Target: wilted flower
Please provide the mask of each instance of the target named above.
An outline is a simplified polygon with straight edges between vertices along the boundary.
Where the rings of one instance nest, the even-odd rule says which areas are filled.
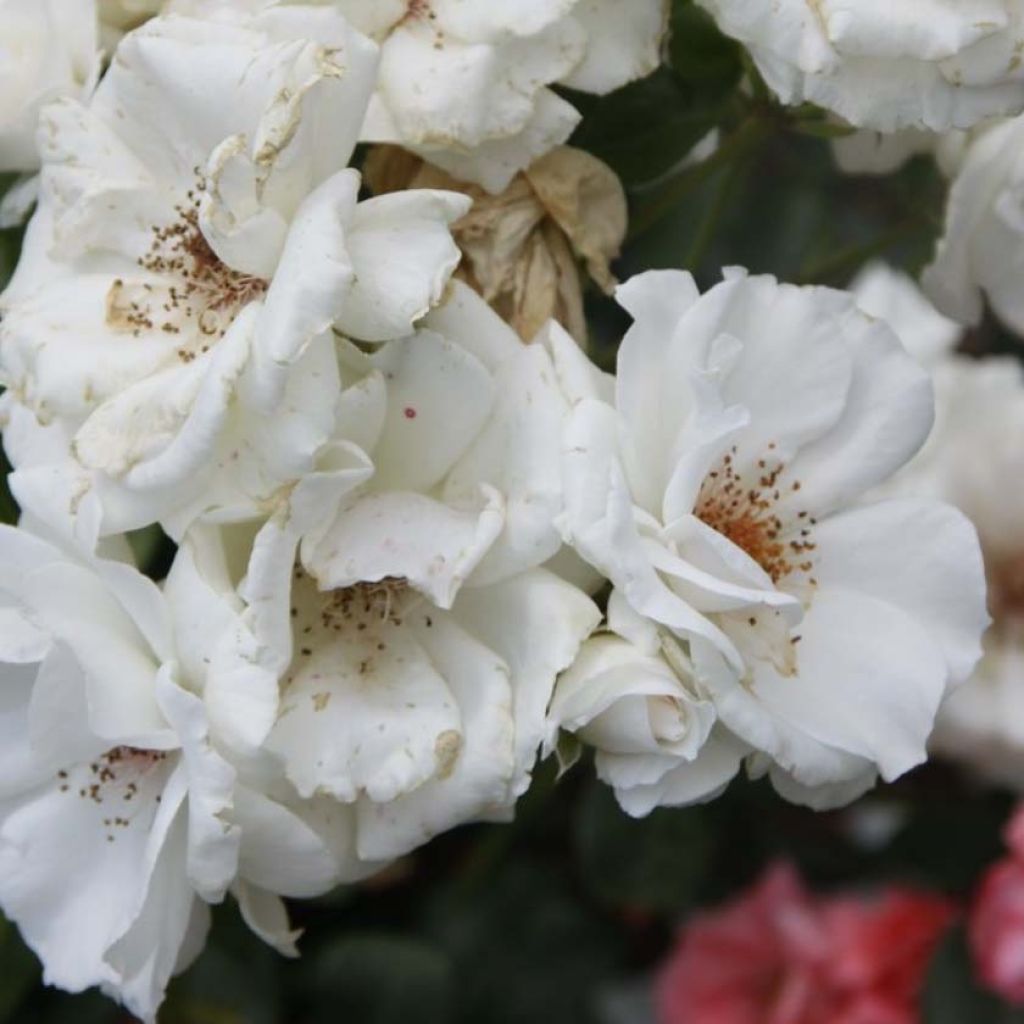
[[[769,771],[782,795],[818,805],[848,800],[874,782],[876,772],[890,780],[922,761],[936,712],[949,685],[966,677],[980,655],[980,636],[986,622],[982,571],[976,536],[960,512],[935,502],[913,500],[860,504],[860,496],[895,472],[921,445],[932,423],[932,395],[927,376],[903,351],[888,327],[863,315],[849,295],[825,289],[802,289],[734,271],[702,297],[684,272],[649,272],[621,285],[618,298],[636,319],[619,349],[615,404],[596,396],[577,402],[564,437],[566,510],[562,521],[567,542],[610,579],[633,610],[658,630],[660,642],[685,656],[698,695],[712,703],[720,723],[756,752],[750,770]]]
[[[587,152],[562,145],[539,159],[515,177],[503,192],[493,196],[477,186],[462,183],[399,148],[380,146],[371,151],[364,169],[364,180],[375,193],[390,192],[406,188],[425,188],[464,192],[473,199],[473,208],[451,227],[465,260],[455,273],[483,296],[525,341],[531,341],[550,318],[558,321],[582,344],[586,334],[579,264],[581,260],[593,280],[608,293],[616,284],[608,266],[617,255],[627,228],[626,199],[621,185],[611,168]]]
[[[939,895],[898,888],[887,889],[873,898],[865,896],[818,897],[808,892],[792,868],[784,864],[770,869],[754,887],[721,909],[699,914],[681,930],[678,946],[661,972],[657,988],[659,1024],[892,1024],[917,1024],[920,1018],[918,1002],[930,956],[954,917],[951,903]]]
[[[1015,114],[1024,109],[1024,69],[1020,57],[1020,41],[1024,20],[1022,0],[986,0],[980,4],[943,1],[928,4],[926,14],[915,0],[895,0],[889,3],[791,0],[698,0],[712,13],[721,29],[747,46],[767,84],[788,104],[809,101],[832,110],[854,125],[889,132],[905,128],[924,128],[936,131],[970,127],[992,116]]]

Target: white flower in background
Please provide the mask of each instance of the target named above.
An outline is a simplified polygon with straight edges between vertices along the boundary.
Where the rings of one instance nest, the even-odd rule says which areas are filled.
[[[614,788],[619,804],[632,816],[644,816],[657,806],[679,806],[717,797],[738,771],[748,748],[717,723],[714,705],[694,683],[692,666],[678,644],[666,643],[654,623],[638,616],[618,591],[613,591],[608,604],[608,630],[589,639],[570,668],[560,676],[550,710],[552,722],[595,750],[595,768],[600,779]]]
[[[580,118],[576,110],[549,87],[555,83],[601,95],[653,71],[659,65],[661,40],[667,23],[667,4],[662,0],[526,0],[515,4],[457,0],[384,0],[370,5],[360,0],[335,0],[356,25],[382,43],[380,77],[363,134],[366,141],[398,143],[464,181],[476,183],[493,193],[502,193],[517,172],[567,139]]]
[[[935,753],[970,765],[997,782],[1024,789],[1024,497],[1024,490],[1016,484],[1024,474],[1024,374],[1016,358],[992,357],[979,361],[952,353],[962,329],[938,315],[910,279],[879,263],[866,269],[852,286],[860,305],[871,314],[887,319],[915,357],[932,372],[936,396],[936,424],[923,449],[889,485],[886,493],[927,495],[956,505],[972,520],[980,536],[988,583],[989,609],[994,622],[984,639],[984,654],[969,680],[950,693],[941,710],[931,744]]]
[[[921,278],[925,290],[941,311],[965,324],[977,324],[982,316],[985,297],[996,315],[1011,329],[1024,336],[1024,290],[1019,286],[1024,272],[1024,116],[981,129],[971,138],[962,157],[948,196],[945,228],[932,263]]]
[[[940,504],[914,500],[858,505],[860,495],[895,472],[921,445],[932,423],[932,395],[927,376],[903,351],[889,328],[861,314],[848,294],[826,289],[798,288],[734,271],[702,297],[687,273],[651,272],[623,284],[618,297],[636,320],[619,349],[615,404],[594,397],[577,403],[564,436],[565,539],[611,580],[628,604],[689,656],[696,695],[713,703],[719,721],[756,752],[750,769],[769,770],[782,795],[820,805],[849,798],[873,782],[876,772],[890,780],[921,761],[936,712],[950,682],[965,678],[980,655],[979,637],[986,623],[983,576],[975,532],[958,512]]]
[[[266,10],[240,25],[159,17],[126,37],[90,106],[64,101],[46,109],[42,200],[27,236],[21,263],[3,301],[2,353],[4,382],[44,425],[60,420],[72,435],[73,453],[105,496],[105,532],[163,519],[177,535],[194,515],[213,510],[243,514],[304,471],[331,430],[338,389],[332,328],[370,342],[405,335],[438,298],[459,257],[446,225],[465,211],[469,200],[448,193],[410,192],[357,203],[358,174],[346,168],[375,78],[376,48],[331,8],[298,6]]]
[[[963,334],[962,326],[939,313],[910,277],[881,261],[875,261],[864,266],[849,286],[858,306],[871,317],[885,321],[891,327],[910,354],[928,370],[952,352]]]
[[[94,0],[0,0],[0,172],[35,170],[39,164],[36,135],[39,112],[44,104],[60,96],[86,99],[98,81],[101,60],[98,21]]]
[[[1024,2],[1020,0],[852,0],[699,0],[726,33],[747,46],[767,84],[787,103],[813,102],[838,114],[851,124],[888,133],[909,127],[937,131],[971,127],[989,117],[1015,114],[1024,109],[1024,68],[1020,59],[1024,38]]]
[[[952,356],[934,369],[937,401],[937,423],[932,438],[899,481],[903,490],[931,493],[958,506],[974,523],[981,541],[988,582],[988,602],[993,624],[984,640],[984,655],[968,682],[951,693],[939,717],[932,745],[935,752],[971,765],[998,782],[1024,788],[1024,525],[1024,489],[1019,485],[1024,473],[1024,376],[1018,361],[1012,357],[992,358],[979,362]]]
[[[370,358],[351,350],[346,356],[364,372],[342,397],[342,436],[323,457],[317,472],[299,483],[257,537],[241,591],[264,669],[281,679],[280,710],[265,747],[281,759],[287,778],[303,798],[328,797],[354,812],[352,845],[361,861],[373,863],[405,853],[439,832],[465,821],[506,816],[527,786],[538,750],[552,729],[545,716],[557,674],[568,665],[601,616],[586,594],[541,566],[561,545],[551,521],[560,506],[558,437],[576,378],[591,372],[572,339],[553,326],[548,336],[527,347],[470,289],[460,285],[415,337],[388,344]]]

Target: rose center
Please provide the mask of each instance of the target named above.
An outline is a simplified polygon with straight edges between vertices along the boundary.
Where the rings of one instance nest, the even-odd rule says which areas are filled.
[[[267,291],[268,281],[230,268],[217,256],[200,229],[198,212],[203,185],[201,178],[198,185],[187,193],[187,202],[176,206],[177,219],[169,224],[152,226],[150,248],[136,261],[140,267],[164,280],[158,285],[130,283],[119,279],[114,282],[108,297],[108,321],[115,327],[129,330],[137,337],[142,331],[157,330],[183,338],[178,354],[182,362],[190,362],[225,334],[239,311],[250,302],[261,297]]]
[[[794,573],[809,574],[813,569],[813,553],[817,547],[811,536],[816,520],[805,511],[785,509],[786,522],[780,517],[779,510],[784,490],[794,493],[802,489],[799,481],[783,482],[786,466],[774,455],[775,443],[769,445],[769,453],[748,470],[741,472],[736,468],[736,450],[735,446],[704,479],[697,499],[695,514],[702,521],[741,549],[763,569],[776,585]]]

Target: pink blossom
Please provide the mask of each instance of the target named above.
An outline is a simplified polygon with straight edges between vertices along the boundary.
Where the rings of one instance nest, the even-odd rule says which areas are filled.
[[[918,1024],[917,1000],[928,960],[954,912],[949,901],[940,896],[893,887],[872,900],[855,897],[820,898],[808,892],[791,866],[772,867],[753,888],[725,907],[699,916],[688,923],[659,980],[657,990],[659,1018],[663,1024],[863,1024]]]
[[[968,925],[968,938],[976,972],[984,984],[1012,1003],[1024,1004],[1024,804],[1014,813],[1003,834],[1011,853],[991,867],[983,877],[977,892]]]

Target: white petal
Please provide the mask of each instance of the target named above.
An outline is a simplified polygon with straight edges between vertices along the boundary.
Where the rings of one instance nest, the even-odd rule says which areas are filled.
[[[384,804],[361,800],[358,805],[359,853],[365,859],[381,859],[399,856],[425,843],[435,835],[461,823],[476,820],[492,808],[505,805],[515,765],[512,695],[508,669],[499,656],[461,629],[453,616],[437,615],[430,618],[431,626],[419,618],[415,627],[419,642],[448,686],[459,707],[460,731],[450,737],[451,749],[443,770],[423,785]]]
[[[820,588],[801,622],[796,673],[785,678],[767,661],[753,663],[748,684],[720,683],[714,675],[706,678],[721,719],[739,736],[771,755],[805,785],[842,782],[863,774],[863,761],[874,761],[887,781],[897,777],[926,759],[925,745],[946,688],[948,669],[930,634],[910,616],[882,600],[836,587]]]
[[[108,948],[133,924],[145,903],[153,867],[185,795],[179,787],[176,798],[163,790],[172,762],[165,762],[131,777],[137,787],[130,805],[123,800],[124,781],[102,784],[94,800],[85,787],[92,785],[88,764],[70,771],[66,783],[54,776],[48,784],[5,808],[0,833],[0,897],[5,913],[17,923],[25,940],[43,960],[45,981],[75,992],[100,983],[116,985],[122,981],[117,970],[104,960]],[[129,824],[103,824],[117,817]],[[161,793],[165,798],[159,805],[154,802]]]
[[[585,43],[580,27],[568,19],[556,23],[538,37],[508,38],[494,45],[464,41],[455,37],[445,37],[440,47],[435,47],[436,29],[417,20],[408,21],[393,31],[383,49],[378,90],[405,141],[414,144],[441,144],[450,148],[454,140],[462,148],[473,147],[490,138],[502,138],[522,131],[532,116],[534,98],[539,89],[569,72],[582,56]]]
[[[784,496],[783,505],[817,513],[828,511],[855,500],[872,486],[887,479],[921,447],[932,426],[934,414],[932,389],[928,376],[903,349],[889,327],[879,321],[869,325],[859,310],[844,323],[854,356],[853,376],[844,413],[833,429],[820,440],[805,447],[787,468],[787,478],[801,481],[799,495]]]
[[[405,579],[441,607],[449,607],[460,588],[501,531],[504,519],[503,504],[495,491],[477,496],[475,506],[450,507],[417,493],[391,492],[367,495],[346,506],[305,561],[324,589],[342,588],[364,581],[377,581],[389,577]]]
[[[447,228],[470,209],[471,198],[451,192],[410,190],[368,199],[357,206],[346,239],[355,279],[336,320],[338,328],[348,336],[366,341],[377,342],[408,336],[416,322],[440,301],[445,285],[460,260],[460,253]]]
[[[953,508],[936,503],[906,500],[863,506],[827,518],[814,529],[819,556],[815,566],[816,577],[824,587],[835,586],[868,594],[903,611],[929,632],[933,646],[945,658],[951,682],[965,679],[981,656],[981,636],[990,621],[985,608],[985,578],[976,533],[969,521]]]
[[[189,782],[187,873],[189,882],[203,898],[211,902],[219,902],[238,871],[239,828],[230,824],[228,813],[232,805],[236,772],[216,751],[211,743],[205,710],[200,699],[179,686],[174,680],[169,666],[165,666],[158,676],[156,686],[161,709],[180,738],[182,760]]]
[[[605,94],[654,71],[659,65],[662,38],[667,26],[668,10],[664,0],[640,0],[627,5],[615,0],[580,0],[572,9],[572,17],[583,26],[587,36],[586,54],[582,62],[566,77],[561,80],[564,85],[587,92]]]
[[[364,792],[372,801],[385,802],[420,785],[443,769],[449,757],[449,738],[460,734],[459,707],[446,682],[408,628],[385,621],[362,632],[345,629],[333,634],[333,643],[325,635],[309,636],[309,647],[301,648],[283,685],[281,715],[267,744],[284,759],[288,778],[304,798],[322,792],[351,803]],[[409,609],[401,615],[421,617],[430,614]],[[304,619],[302,606],[295,627],[301,630]],[[315,609],[310,618],[320,619]]]
[[[600,622],[600,611],[583,592],[542,569],[534,569],[496,585],[464,589],[452,612],[460,624],[504,659],[510,670],[513,692],[516,744],[516,768],[513,795],[524,793],[539,747],[549,741],[555,726],[546,716],[557,675],[572,663],[582,643]]]
[[[244,921],[254,933],[283,956],[293,959],[299,955],[295,944],[302,931],[291,929],[286,909],[282,900],[275,895],[239,879],[233,888]]]
[[[354,275],[351,257],[348,251],[348,230],[354,214],[359,182],[356,172],[345,170],[335,175],[306,197],[293,218],[278,267],[267,293],[253,344],[273,363],[287,364],[297,359],[314,338],[330,328],[342,312]]]
[[[553,522],[563,507],[560,452],[550,441],[561,436],[569,407],[559,387],[553,361],[539,342],[529,346],[520,346],[495,372],[496,403],[488,423],[448,476],[444,486],[444,499],[452,504],[467,500],[481,485],[488,484],[501,491],[506,503],[506,524],[501,536],[473,573],[474,583],[482,585],[540,565],[557,552],[562,542]]]
[[[672,807],[685,806],[709,801],[719,795],[738,772],[748,748],[725,730],[716,728],[693,762],[683,762],[652,785],[616,789],[616,797],[623,810],[633,817],[643,817],[659,806]]]
[[[239,873],[246,883],[276,894],[294,897],[318,896],[329,890],[337,881],[337,866],[332,852],[319,834],[285,805],[250,787],[240,785],[236,791],[232,818],[241,828]]]
[[[420,331],[413,337],[384,346],[373,361],[387,381],[387,411],[373,455],[376,468],[374,488],[404,489],[428,492],[441,481],[455,463],[466,452],[491,414],[496,398],[496,388],[491,376],[474,356],[434,331]]]

